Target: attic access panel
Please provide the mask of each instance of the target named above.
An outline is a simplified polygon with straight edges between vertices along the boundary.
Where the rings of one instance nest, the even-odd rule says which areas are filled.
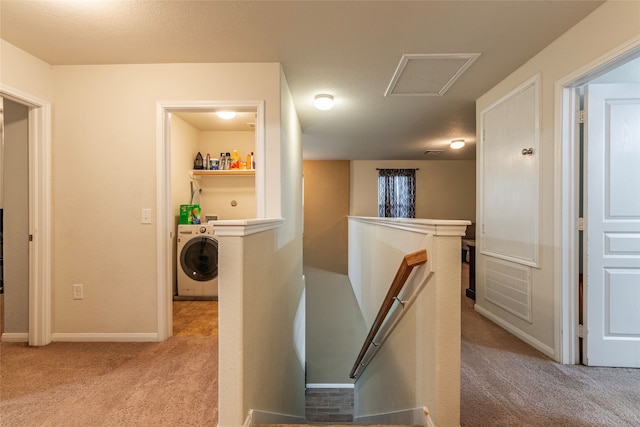
[[[443,96],[455,82],[472,64],[480,56],[478,52],[468,54],[403,54],[399,64],[386,91],[385,96]]]

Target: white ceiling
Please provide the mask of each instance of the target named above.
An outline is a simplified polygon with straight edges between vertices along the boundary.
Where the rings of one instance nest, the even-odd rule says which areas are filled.
[[[164,63],[175,62],[281,62],[287,78],[303,130],[303,154],[306,159],[475,159],[475,100],[600,5],[602,1],[574,0],[446,1],[204,1],[48,0],[44,1],[0,0],[0,37],[52,65],[71,64]],[[442,96],[384,96],[404,55],[471,54],[481,54]],[[426,84],[446,81],[452,66],[438,64],[415,78]],[[336,107],[325,113],[312,108],[312,99],[318,92],[335,95]],[[455,152],[447,148],[449,141],[460,137],[468,142],[467,147]],[[437,156],[425,156],[425,150],[445,150]]]

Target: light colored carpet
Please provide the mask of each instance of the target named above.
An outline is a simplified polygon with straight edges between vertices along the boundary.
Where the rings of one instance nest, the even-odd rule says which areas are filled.
[[[173,337],[163,343],[53,343],[44,347],[28,347],[23,344],[1,343],[0,400],[0,426],[34,426],[213,426],[217,426],[217,387],[218,337]]]
[[[218,341],[216,336],[174,337],[163,343],[53,343],[44,347],[28,347],[24,344],[0,343],[0,426],[33,426],[217,426],[217,387]],[[559,365],[473,311],[473,302],[462,295],[462,334],[461,427],[520,426],[566,426],[579,427],[614,426],[640,426],[640,370]],[[463,265],[463,288],[466,288],[467,265]],[[199,325],[192,331],[203,331]]]
[[[463,296],[462,302],[461,399],[461,423],[462,427],[481,426],[569,426],[573,427],[640,426],[640,369],[602,368],[558,364],[499,327],[473,310],[473,301]]]

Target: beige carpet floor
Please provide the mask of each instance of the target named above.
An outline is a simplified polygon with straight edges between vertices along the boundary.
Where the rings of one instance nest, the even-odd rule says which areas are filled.
[[[623,427],[640,426],[640,369],[603,368],[558,364],[474,311],[472,300],[462,296],[461,405],[461,423],[462,427],[519,426]],[[462,269],[469,269],[465,263]],[[463,282],[467,278],[463,272]]]
[[[217,302],[181,301],[174,305],[174,337],[162,343],[55,343],[42,347],[29,347],[24,344],[0,343],[0,426],[22,427],[49,426],[81,427],[96,426],[176,426],[216,426],[218,410],[217,393],[218,340],[217,335]]]
[[[23,344],[0,343],[0,426],[69,426],[217,426],[217,381],[218,341],[216,336],[175,336],[163,343],[53,343],[44,347],[30,348]],[[461,427],[520,426],[622,427],[640,425],[640,370],[559,365],[475,312],[472,301],[462,295]],[[213,330],[213,326],[206,326],[192,317],[193,312],[180,321],[178,334],[196,335],[204,330]],[[463,289],[468,271],[465,263],[463,267]]]
[[[39,348],[29,348],[23,344],[1,343],[0,426],[31,426],[217,426],[217,337],[173,337],[163,343],[55,343]]]

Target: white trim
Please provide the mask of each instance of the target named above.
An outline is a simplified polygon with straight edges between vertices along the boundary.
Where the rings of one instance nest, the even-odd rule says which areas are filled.
[[[528,344],[549,357],[554,358],[554,349],[534,338],[520,329],[489,311],[485,309],[477,304],[475,304],[474,307],[475,311],[492,321],[515,336]]]
[[[3,342],[26,343],[29,341],[29,334],[27,333],[3,333],[1,337],[1,341]]]
[[[51,278],[51,244],[52,240],[51,215],[51,106],[49,101],[26,93],[16,88],[0,83],[0,96],[9,98],[29,107],[29,232],[33,237],[33,242],[29,246],[29,328],[28,341],[31,346],[42,346],[51,342],[51,328],[52,318],[51,295],[52,291]]]
[[[420,408],[416,408],[378,414],[358,417],[354,417],[353,424],[369,424],[390,425],[388,424],[417,425],[427,427],[435,427],[435,424],[431,418],[428,410],[425,406]]]
[[[163,341],[172,335],[172,299],[173,287],[171,283],[171,259],[172,227],[170,211],[171,193],[171,164],[170,125],[169,114],[176,111],[201,112],[214,110],[222,107],[231,108],[256,108],[255,145],[254,149],[256,162],[255,184],[256,188],[256,214],[257,218],[263,218],[266,212],[265,187],[266,177],[265,173],[266,167],[264,162],[266,149],[265,142],[265,101],[261,101],[159,101],[156,105],[156,177],[157,249],[156,260],[157,282],[157,315],[158,341]]]
[[[54,333],[52,336],[52,341],[59,342],[154,342],[158,341],[158,333]]]
[[[554,287],[555,315],[554,321],[556,354],[554,358],[558,363],[573,364],[579,363],[578,336],[569,331],[577,331],[578,323],[578,315],[577,304],[568,304],[569,301],[578,301],[578,291],[575,285],[578,281],[579,261],[577,219],[579,215],[579,187],[580,183],[579,146],[579,131],[577,121],[577,115],[580,108],[579,94],[576,89],[566,89],[555,84],[556,110],[562,117],[556,121],[556,141],[566,141],[566,143],[555,144],[555,161],[554,170],[562,172],[555,174],[554,187],[562,190],[555,192],[554,211],[555,223],[562,225],[555,228],[554,236],[555,246],[560,248],[561,268],[556,270],[556,283],[560,285]],[[565,282],[575,286],[564,286]],[[572,126],[562,126],[571,122]]]
[[[370,217],[352,216],[348,216],[349,220],[400,229],[407,231],[436,236],[464,236],[468,225],[471,225],[471,221],[465,220],[440,220],[432,219],[400,218]]]
[[[309,383],[307,384],[306,385],[306,389],[328,389],[332,388],[341,389],[353,389],[355,384],[351,383]]]
[[[229,237],[227,236],[237,237],[246,236],[278,228],[283,224],[284,219],[280,218],[275,218],[271,219],[260,219],[238,220],[220,220],[211,222],[214,226],[216,236],[221,237]]]
[[[556,286],[554,290],[556,305],[554,309],[556,319],[555,324],[557,354],[553,358],[560,363],[571,364],[578,363],[579,354],[577,330],[578,296],[574,286],[578,280],[577,217],[579,175],[578,154],[575,148],[576,133],[572,130],[576,112],[576,99],[572,88],[585,84],[603,71],[608,71],[640,47],[640,34],[555,82],[555,124],[554,135],[556,163],[556,170],[561,167],[561,173],[556,175],[554,186],[556,196],[554,202],[554,223],[562,225],[554,230],[554,247],[559,248],[555,255],[559,266],[554,275]]]
[[[307,424],[306,418],[298,416],[282,414],[250,409],[244,423],[244,427],[250,427],[255,425],[276,424]]]

